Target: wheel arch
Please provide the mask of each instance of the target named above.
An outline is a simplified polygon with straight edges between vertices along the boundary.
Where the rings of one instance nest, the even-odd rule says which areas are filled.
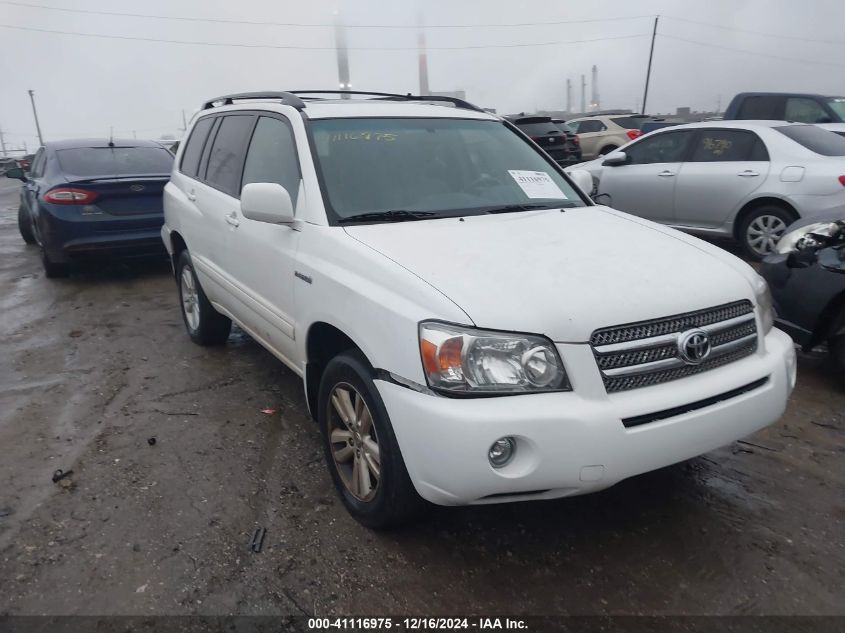
[[[172,247],[171,260],[172,267],[175,277],[177,269],[177,264],[180,256],[183,251],[188,250],[187,245],[184,239],[178,231],[172,231],[170,234],[170,239]]]
[[[756,209],[765,206],[776,206],[792,214],[796,220],[800,218],[800,215],[793,205],[784,199],[774,196],[769,195],[755,198],[745,203],[735,215],[733,223],[732,233],[735,239],[740,240],[739,230],[745,219]]]
[[[306,336],[305,345],[305,368],[304,377],[306,401],[310,415],[315,419],[317,414],[317,402],[320,380],[329,361],[340,353],[352,349],[358,350],[367,361],[368,365],[372,368],[372,361],[361,345],[340,328],[333,324],[326,321],[316,321],[309,326]]]

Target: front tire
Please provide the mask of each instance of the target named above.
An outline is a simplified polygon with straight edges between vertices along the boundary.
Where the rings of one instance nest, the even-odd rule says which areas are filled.
[[[788,226],[798,218],[795,213],[780,206],[768,205],[763,205],[754,209],[744,217],[739,227],[737,234],[744,253],[753,261],[760,261],[767,255],[773,252],[779,240],[785,232]]]
[[[335,357],[327,365],[320,383],[317,417],[322,434],[325,455],[335,487],[349,513],[363,525],[376,529],[386,529],[406,523],[418,516],[426,505],[414,488],[407,471],[385,406],[372,379],[372,367],[358,350],[350,350]]]
[[[832,335],[828,343],[828,347],[831,361],[835,371],[843,377],[845,377],[845,308],[842,308],[831,332],[842,332],[844,333]]]
[[[23,206],[20,206],[18,212],[18,226],[20,234],[26,244],[31,245],[36,243],[36,239],[34,233],[30,217]]]
[[[182,317],[189,335],[194,342],[203,346],[219,345],[225,343],[229,336],[231,329],[231,320],[214,309],[200,285],[197,277],[188,250],[183,250],[179,257],[177,267],[177,281]]]

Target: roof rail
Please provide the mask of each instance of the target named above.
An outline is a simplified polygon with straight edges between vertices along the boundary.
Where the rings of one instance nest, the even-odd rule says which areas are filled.
[[[460,98],[436,95],[413,95],[410,93],[404,94],[377,92],[342,90],[295,90],[288,93],[295,96],[304,95],[324,95],[328,94],[337,95],[341,95],[345,94],[350,95],[371,96],[386,100],[397,100],[429,102],[443,102],[450,103],[458,108],[481,112],[486,112],[485,110]],[[310,97],[303,97],[307,100]]]
[[[280,99],[282,104],[291,106],[299,110],[303,110],[306,106],[302,99],[295,95],[289,92],[251,92],[249,93],[239,93],[217,97],[205,102],[202,108],[203,110],[215,107],[215,104],[224,105],[232,105],[236,100],[257,99]]]

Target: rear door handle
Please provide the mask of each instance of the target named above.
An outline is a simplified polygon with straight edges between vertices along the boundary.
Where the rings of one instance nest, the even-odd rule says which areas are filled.
[[[187,194],[187,196],[188,200],[194,202],[192,201],[196,201],[196,196],[194,192],[192,191]]]
[[[676,174],[675,173],[667,170],[665,170],[659,173],[658,172],[658,176],[665,177],[672,177]]]
[[[227,223],[234,227],[240,226],[239,225],[239,221],[234,211],[230,214],[225,216],[225,219]]]
[[[739,172],[737,175],[741,177],[756,177],[760,175],[759,173],[751,170],[746,170],[742,172]]]

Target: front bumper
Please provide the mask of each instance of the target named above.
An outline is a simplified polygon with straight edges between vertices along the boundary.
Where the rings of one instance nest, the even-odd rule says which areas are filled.
[[[459,505],[569,496],[603,489],[627,478],[691,458],[727,444],[775,422],[782,414],[795,381],[795,351],[788,335],[772,329],[754,355],[718,369],[669,383],[610,395],[606,393],[588,345],[558,345],[574,388],[573,392],[490,398],[456,399],[426,394],[383,380],[376,382],[389,414],[408,472],[420,496],[439,505]],[[664,411],[717,396],[766,378],[766,383],[743,394],[698,409],[627,429],[621,420]],[[502,469],[492,469],[486,455],[491,443],[505,435],[517,438],[517,453],[511,462]]]

